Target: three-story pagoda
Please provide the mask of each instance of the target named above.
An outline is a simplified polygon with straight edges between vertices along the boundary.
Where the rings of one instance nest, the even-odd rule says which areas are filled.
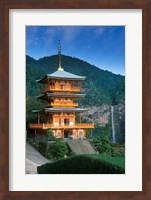
[[[94,128],[94,123],[80,123],[76,123],[76,114],[80,114],[80,113],[88,111],[90,109],[78,108],[78,103],[73,102],[76,99],[85,97],[85,94],[78,93],[81,91],[81,83],[86,77],[73,74],[67,72],[62,68],[61,63],[61,51],[60,40],[58,46],[58,51],[59,63],[58,70],[52,74],[48,74],[43,78],[37,81],[39,83],[44,84],[47,86],[41,89],[41,91],[44,94],[39,98],[47,101],[47,103],[44,108],[45,109],[39,110],[33,110],[33,113],[37,113],[38,120],[37,124],[30,124],[30,128],[35,130],[35,136],[38,136],[40,132],[44,137],[46,129],[52,129],[55,137],[60,138],[66,138],[71,137],[75,139],[84,138],[86,135],[86,129],[90,129]],[[44,115],[46,119],[45,123],[40,123],[40,115]]]

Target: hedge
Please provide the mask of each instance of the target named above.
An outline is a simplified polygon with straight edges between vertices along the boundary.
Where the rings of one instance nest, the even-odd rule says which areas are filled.
[[[37,169],[38,173],[41,174],[124,174],[125,172],[125,163],[124,158],[118,157],[113,157],[105,155],[75,155],[73,156],[68,158],[64,158],[52,163],[47,163],[41,166],[38,166]]]

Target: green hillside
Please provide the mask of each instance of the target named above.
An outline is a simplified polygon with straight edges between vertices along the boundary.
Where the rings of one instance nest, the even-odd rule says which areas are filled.
[[[125,113],[124,109],[125,99],[125,77],[120,75],[116,75],[110,72],[101,69],[97,67],[79,59],[63,55],[62,56],[62,67],[68,72],[86,77],[82,84],[82,93],[86,93],[86,97],[78,100],[79,106],[90,107],[95,107],[97,108],[105,104],[109,105],[113,104],[117,104],[115,111],[115,122],[117,137],[117,142],[123,144],[125,140]],[[40,92],[40,88],[45,87],[44,85],[40,84],[35,81],[36,80],[43,78],[46,74],[55,72],[58,67],[58,55],[52,55],[54,56],[45,57],[38,60],[33,59],[29,56],[26,56],[26,114],[26,118],[27,128],[29,123],[37,121],[36,117],[31,111],[34,109],[42,109],[45,102],[41,100],[37,100],[37,96],[41,95]],[[111,118],[105,127],[96,126],[93,130],[93,135],[96,136],[100,134],[104,134],[111,138]],[[88,117],[90,121],[93,119],[94,115],[100,118],[104,117],[103,116],[103,112],[107,112],[102,110],[101,114],[99,110],[95,111],[93,115],[89,115]],[[110,105],[107,111],[110,114]],[[40,121],[45,122],[44,117]],[[78,121],[78,115],[77,118]]]
[[[62,55],[62,66],[66,71],[79,75],[86,76],[86,80],[83,83],[83,92],[87,94],[85,98],[80,100],[81,104],[88,105],[95,105],[95,106],[99,105],[99,106],[105,103],[108,104],[114,103],[118,104],[124,102],[125,96],[125,77],[120,75],[116,75],[110,72],[102,70],[84,61],[71,57]],[[40,79],[46,74],[48,73],[52,73],[57,70],[58,62],[58,55],[52,55],[54,56],[46,57],[42,58],[38,60],[36,60],[28,56],[26,56],[26,77],[27,89],[26,93],[27,97],[33,97],[40,94],[39,88],[44,86],[36,83],[35,80]]]

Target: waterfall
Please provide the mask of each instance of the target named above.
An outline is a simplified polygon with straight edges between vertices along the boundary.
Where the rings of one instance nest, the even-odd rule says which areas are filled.
[[[112,129],[112,142],[115,143],[116,141],[115,132],[114,119],[114,107],[115,106],[111,105],[111,115]]]

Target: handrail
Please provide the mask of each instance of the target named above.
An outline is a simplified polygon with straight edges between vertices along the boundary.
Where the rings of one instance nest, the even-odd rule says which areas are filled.
[[[78,106],[78,103],[74,103],[64,102],[60,102],[58,103],[51,103],[51,106]]]
[[[69,107],[78,106],[78,103],[72,103],[64,102],[61,102],[57,103],[50,103],[43,105],[46,106],[57,106],[61,107],[62,106]]]
[[[56,87],[54,86],[48,86],[44,88],[41,89],[42,94],[43,93],[51,90],[57,91],[61,90],[62,91],[80,91],[81,89],[81,87],[74,86],[68,87],[70,86],[66,87],[64,86],[62,89],[60,85],[57,86]]]
[[[36,128],[34,129],[38,128],[36,129],[41,128],[41,129],[54,128],[94,128],[94,124],[92,123],[80,123],[82,124],[79,123],[72,125],[67,124],[69,125],[67,125],[63,124],[65,125],[60,124],[62,125],[58,124],[60,125],[55,125],[52,123],[46,124],[48,123],[45,123],[41,124],[30,124],[30,128]]]

